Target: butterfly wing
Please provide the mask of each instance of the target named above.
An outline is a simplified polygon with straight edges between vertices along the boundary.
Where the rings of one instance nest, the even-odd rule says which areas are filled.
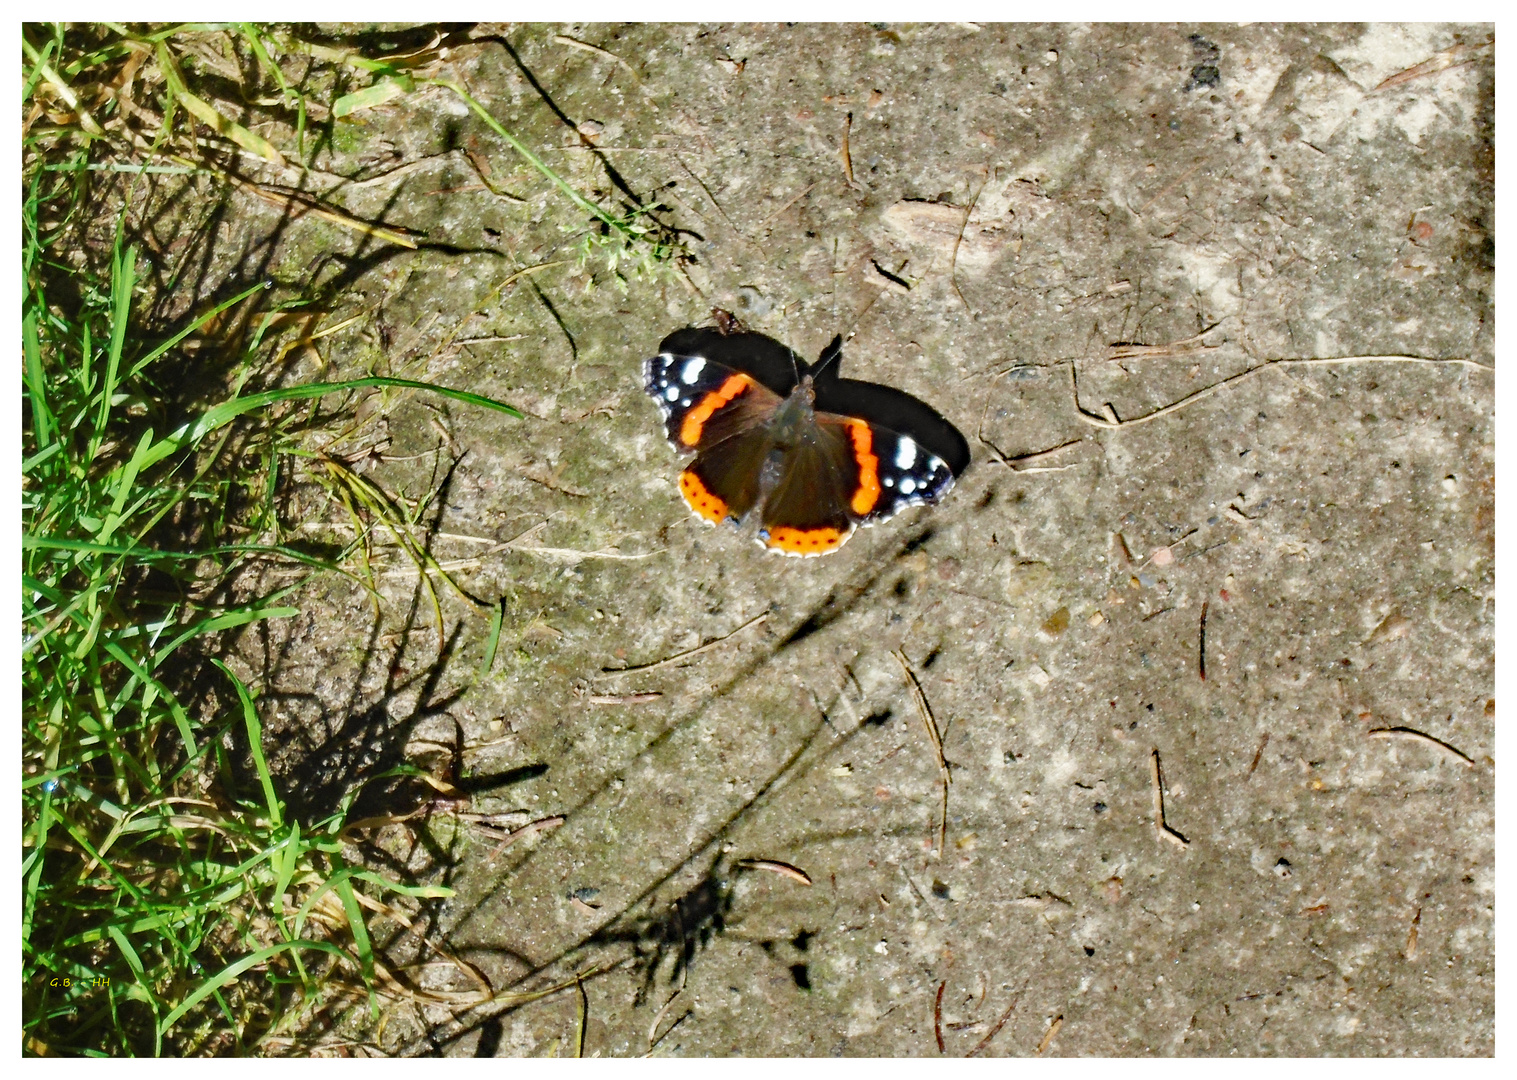
[[[644,366],[644,390],[660,405],[669,442],[678,450],[695,452],[698,457],[680,474],[681,493],[696,514],[713,523],[746,515],[759,498],[761,473],[772,447],[766,425],[783,399],[751,376],[701,356],[664,353],[649,359]]]

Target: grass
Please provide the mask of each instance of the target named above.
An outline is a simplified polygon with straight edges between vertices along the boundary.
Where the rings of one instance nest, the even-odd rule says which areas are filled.
[[[265,758],[256,693],[217,657],[221,635],[256,622],[294,617],[291,586],[272,594],[229,600],[226,586],[255,558],[338,574],[356,548],[329,562],[280,543],[272,502],[277,478],[297,447],[267,415],[273,406],[367,389],[423,390],[518,416],[510,407],[474,394],[378,376],[243,394],[242,382],[270,360],[278,312],[266,312],[241,346],[241,375],[220,403],[187,412],[174,391],[185,336],[212,328],[235,306],[262,302],[259,288],[230,299],[163,342],[145,341],[134,315],[142,291],[141,254],[127,239],[124,211],[102,270],[70,257],[91,213],[84,178],[97,169],[202,168],[189,117],[224,145],[275,162],[287,154],[234,120],[180,63],[180,38],[216,31],[244,44],[298,115],[296,155],[304,153],[308,99],[285,81],[271,53],[298,45],[246,24],[139,32],[107,25],[83,47],[59,29],[26,28],[23,95],[28,163],[23,176],[23,838],[23,1049],[34,1056],[255,1053],[272,1035],[290,1032],[320,1001],[418,997],[383,966],[367,922],[375,914],[406,923],[396,898],[436,898],[447,891],[375,875],[350,856],[352,790],[337,811],[319,822],[292,819]],[[643,267],[672,256],[644,223],[645,209],[615,215],[583,199],[455,85],[486,122],[599,226],[585,234],[613,238],[617,259],[639,250]],[[315,462],[355,517],[388,527],[407,550],[407,522],[378,488],[332,461]],[[345,54],[340,62],[368,71],[377,87],[353,109],[416,90],[421,56],[373,61]],[[136,109],[162,108],[152,140],[129,138],[121,117],[121,86],[156,87]],[[476,987],[445,998],[455,1007],[493,998],[487,983],[455,960]],[[493,654],[501,628],[497,608],[486,649]]]
[[[315,561],[276,544],[225,544],[213,524],[187,529],[183,520],[211,521],[196,505],[226,506],[232,487],[269,472],[267,459],[229,467],[215,445],[239,418],[279,403],[374,386],[419,388],[515,414],[514,409],[475,395],[397,379],[371,378],[235,395],[162,435],[124,404],[150,396],[154,368],[173,348],[138,346],[130,334],[137,254],[118,237],[109,277],[87,292],[81,309],[65,317],[46,292],[51,259],[38,223],[40,172],[25,203],[24,385],[30,413],[23,469],[23,1003],[27,1050],[38,1053],[102,1055],[251,1049],[244,1033],[276,1030],[281,1010],[342,968],[373,986],[376,961],[361,908],[389,893],[428,898],[445,892],[390,881],[349,864],[344,854],[346,807],[324,821],[304,824],[288,819],[262,752],[263,735],[253,695],[228,666],[213,660],[228,707],[208,712],[181,702],[173,671],[208,650],[223,631],[298,613],[275,596],[218,604],[216,587],[252,557]],[[242,778],[229,745],[246,745],[254,779]],[[265,976],[252,986],[239,978],[255,968]]]

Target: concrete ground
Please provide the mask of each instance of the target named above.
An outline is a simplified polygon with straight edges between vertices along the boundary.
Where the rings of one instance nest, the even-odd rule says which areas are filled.
[[[1488,1055],[1494,1052],[1494,68],[1491,26],[1004,26],[999,25],[481,26],[445,63],[505,126],[593,198],[662,201],[696,261],[619,290],[598,248],[580,269],[570,249],[586,218],[442,89],[421,90],[339,126],[320,167],[364,180],[331,194],[349,213],[427,234],[418,252],[379,246],[307,217],[259,247],[281,282],[315,281],[362,322],[320,344],[329,369],[425,377],[516,403],[524,421],[412,396],[365,422],[385,438],[371,476],[414,499],[434,484],[441,430],[460,461],[441,486],[431,549],[473,594],[507,605],[498,657],[477,682],[489,620],[449,600],[448,654],[403,562],[392,563],[384,627],[359,589],[328,580],[302,597],[308,614],[243,641],[285,767],[314,806],[379,762],[435,763],[459,741],[475,810],[544,823],[510,846],[444,814],[381,831],[370,854],[457,889],[427,929],[504,989],[526,990],[595,972],[574,990],[513,1008],[393,1008],[373,1040],[390,1053],[573,1054],[583,1004],[585,1054],[734,1055]],[[932,403],[969,438],[975,461],[941,505],[912,510],[819,560],[779,559],[690,515],[640,365],[669,331],[708,322],[716,305],[810,357],[841,331],[846,376],[891,384]],[[222,228],[257,239],[278,215],[252,199]],[[332,519],[311,488],[285,506],[290,521]],[[322,374],[308,357],[289,380]]]

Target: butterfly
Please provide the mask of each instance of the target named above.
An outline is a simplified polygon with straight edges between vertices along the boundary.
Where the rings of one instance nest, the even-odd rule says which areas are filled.
[[[644,389],[660,407],[670,444],[678,451],[695,455],[680,474],[679,489],[693,513],[712,524],[757,522],[756,540],[770,551],[789,556],[819,556],[839,549],[859,526],[883,522],[909,506],[939,502],[969,462],[968,444],[955,427],[923,402],[889,386],[839,378],[842,336],[835,337],[812,365],[767,335],[715,328],[691,328],[669,335],[643,369]]]

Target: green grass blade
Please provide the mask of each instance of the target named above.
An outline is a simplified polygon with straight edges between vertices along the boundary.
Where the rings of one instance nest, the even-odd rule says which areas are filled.
[[[492,616],[483,658],[476,674],[476,682],[484,679],[489,672],[494,662],[502,630],[506,602],[503,596],[495,607]]]
[[[158,1024],[158,1032],[163,1035],[187,1012],[213,993],[229,985],[244,972],[284,952],[295,950],[307,950],[327,952],[343,959],[349,958],[340,948],[326,942],[296,939],[271,946],[251,953],[228,965],[193,991]]]
[[[234,686],[241,705],[249,743],[250,752],[259,776],[270,818],[276,828],[282,824],[282,806],[274,790],[273,783],[262,748],[262,726],[252,697],[246,686],[225,663],[213,657],[211,662],[221,669]]]
[[[134,378],[166,352],[197,331],[212,319],[231,308],[236,306],[251,296],[270,287],[273,282],[265,281],[249,289],[214,307],[204,315],[192,322],[177,334],[163,342],[134,363],[128,375],[128,379]]]
[[[47,402],[46,380],[42,368],[40,340],[38,334],[38,314],[35,308],[28,307],[24,312],[22,325],[24,369],[32,415],[34,443],[41,451],[50,452],[55,445],[53,441],[55,422]],[[40,454],[30,460],[35,464]],[[23,472],[29,471],[24,464]]]
[[[374,958],[372,946],[363,917],[362,911],[351,884],[351,875],[344,875],[334,883],[333,888],[341,901],[349,923],[349,929],[353,936],[356,950],[360,960],[362,976],[366,984],[372,985],[374,976]],[[371,991],[371,1004],[374,999]]]
[[[194,637],[244,625],[250,622],[265,619],[291,617],[300,613],[298,608],[281,606],[237,610],[202,620],[185,629],[167,645],[158,650],[154,660],[155,668],[183,644]]]
[[[339,98],[334,101],[331,109],[333,117],[340,119],[362,109],[372,108],[414,91],[414,81],[408,77],[382,77],[370,86]]]
[[[109,418],[112,401],[115,392],[125,338],[128,327],[130,307],[135,280],[136,248],[129,246],[123,251],[119,245],[113,254],[111,289],[111,333],[106,360],[106,368],[100,401],[100,409],[91,449],[91,458],[104,438]]]
[[[179,429],[159,442],[148,455],[146,464],[153,464],[184,447],[196,444],[206,436],[243,414],[283,401],[307,399],[358,388],[373,387],[388,387],[424,390],[455,400],[496,410],[516,418],[523,418],[524,414],[510,405],[480,395],[412,380],[386,377],[367,377],[334,383],[316,383],[267,391],[233,399],[209,410],[196,421]]]

